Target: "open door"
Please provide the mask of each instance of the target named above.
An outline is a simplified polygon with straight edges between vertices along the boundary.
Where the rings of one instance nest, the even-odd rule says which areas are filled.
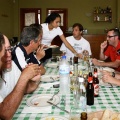
[[[25,26],[28,26],[33,23],[37,23],[41,24],[41,9],[37,8],[21,8],[20,11],[20,28],[21,32],[22,30]]]

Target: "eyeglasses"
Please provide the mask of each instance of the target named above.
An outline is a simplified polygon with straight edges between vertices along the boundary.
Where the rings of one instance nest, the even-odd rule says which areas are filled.
[[[5,52],[12,52],[13,48],[7,48],[9,49],[5,49]]]
[[[110,35],[107,36],[109,39],[116,36],[118,35],[108,36]]]

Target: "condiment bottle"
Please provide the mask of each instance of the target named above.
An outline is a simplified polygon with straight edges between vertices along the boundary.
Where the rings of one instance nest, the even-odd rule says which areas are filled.
[[[87,113],[86,112],[82,112],[81,115],[81,116],[80,120],[87,120]]]
[[[98,75],[97,68],[94,68],[94,75],[93,80],[94,92],[94,97],[98,97],[99,95],[99,84]]]
[[[86,90],[87,90],[87,105],[93,105],[94,103],[94,88],[93,83],[92,72],[89,72],[88,78],[88,82]]]

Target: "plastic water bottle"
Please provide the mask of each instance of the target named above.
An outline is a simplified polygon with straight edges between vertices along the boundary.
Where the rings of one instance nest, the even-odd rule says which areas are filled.
[[[59,69],[60,81],[60,93],[63,94],[69,94],[70,92],[70,73],[69,75],[70,71],[70,67],[68,61],[66,60],[66,56],[62,56],[62,59],[59,65]]]

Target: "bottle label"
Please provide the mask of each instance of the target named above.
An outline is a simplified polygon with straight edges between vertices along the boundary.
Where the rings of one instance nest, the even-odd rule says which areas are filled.
[[[70,72],[70,67],[67,65],[60,65],[59,68],[59,73],[62,74],[69,74]]]
[[[96,72],[94,72],[94,77],[98,77],[98,73]]]
[[[94,95],[99,95],[99,84],[94,84]]]
[[[90,83],[92,83],[92,79],[94,78],[90,77],[88,79],[89,84]]]
[[[86,90],[85,85],[84,87],[81,83],[80,87],[80,91],[81,89],[85,94]]]

